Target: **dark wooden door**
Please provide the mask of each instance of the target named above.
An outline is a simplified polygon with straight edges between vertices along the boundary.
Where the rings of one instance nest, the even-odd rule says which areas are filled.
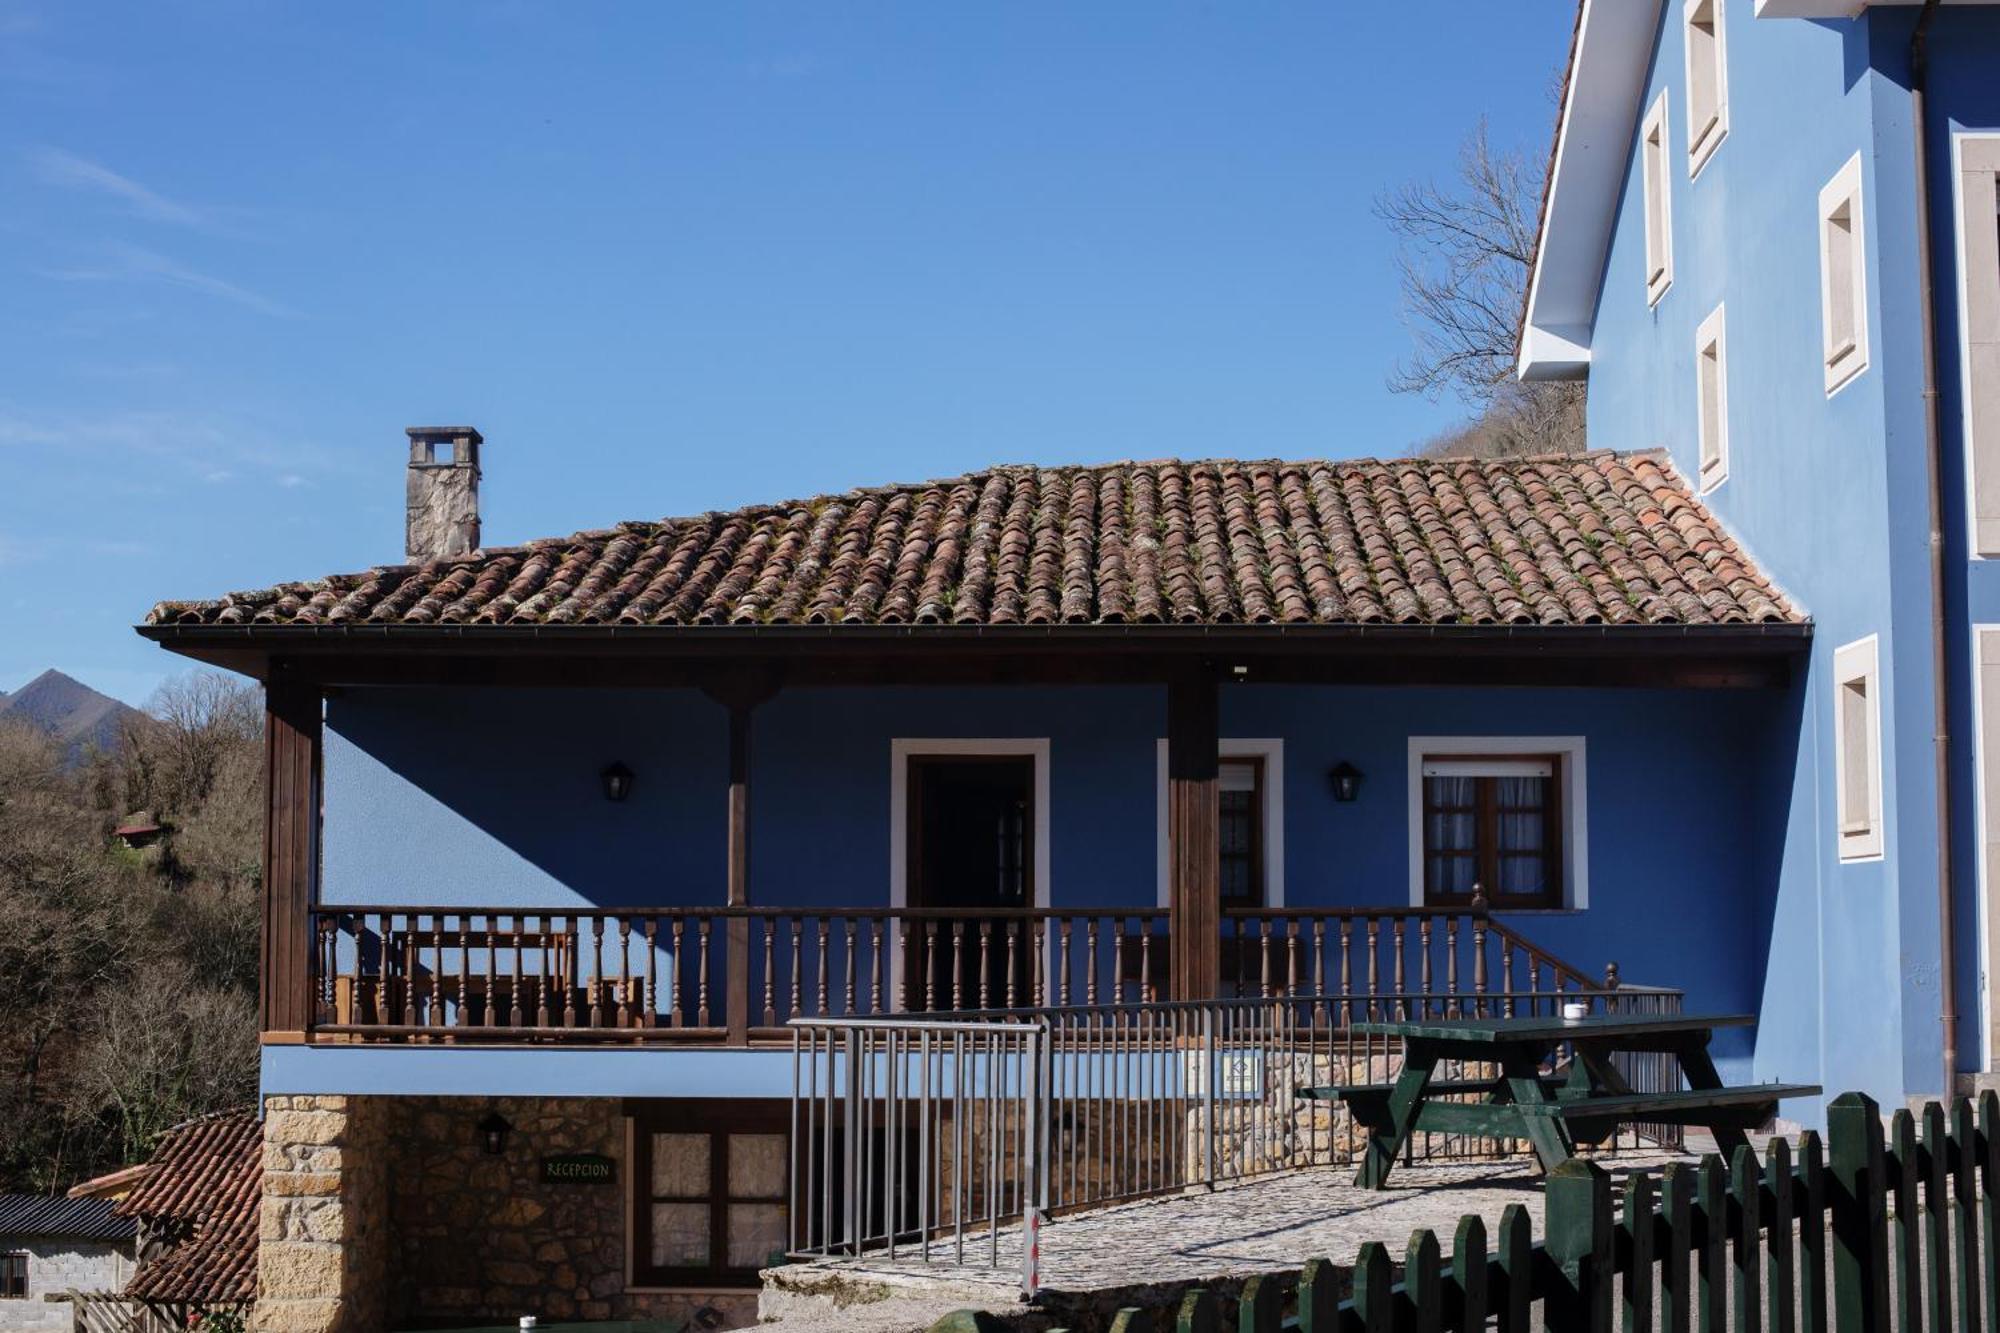
[[[912,930],[912,954],[905,972],[905,1006],[910,1009],[963,1007],[997,1007],[1006,1003],[1010,967],[1016,1001],[1023,1001],[1029,940],[1020,919],[980,915],[982,910],[1025,908],[1034,905],[1034,759],[1030,756],[952,756],[913,756],[909,759],[907,829],[908,902],[913,908],[956,909],[969,914],[961,919],[939,921],[934,934],[920,925]]]

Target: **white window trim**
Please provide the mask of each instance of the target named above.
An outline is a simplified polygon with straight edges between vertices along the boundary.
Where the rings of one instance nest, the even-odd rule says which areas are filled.
[[[1589,907],[1586,737],[1580,736],[1411,736],[1407,752],[1407,809],[1409,905],[1418,908],[1424,907],[1423,777],[1421,764],[1426,753],[1501,757],[1523,754],[1556,754],[1562,758],[1564,906],[1542,911],[1580,911]]]
[[[1871,634],[1834,649],[1831,704],[1833,726],[1835,794],[1833,821],[1837,858],[1843,864],[1884,860],[1884,758],[1881,741],[1881,706],[1882,692],[1877,635]],[[1850,839],[1841,825],[1846,805],[1846,748],[1841,693],[1847,681],[1859,677],[1867,679],[1867,720],[1870,767],[1870,832]]]
[[[1822,350],[1827,394],[1831,396],[1865,370],[1869,363],[1866,226],[1863,198],[1862,157],[1858,150],[1820,191],[1818,222],[1821,264],[1822,310]],[[1836,275],[1831,270],[1826,237],[1830,217],[1843,203],[1848,206],[1852,248],[1849,274]],[[1831,345],[1834,283],[1844,280],[1851,284],[1854,336],[1844,351]]]
[[[1263,849],[1265,905],[1275,908],[1286,906],[1284,887],[1284,741],[1276,738],[1221,738],[1218,743],[1219,760],[1261,759],[1263,763]],[[1168,741],[1159,738],[1156,743],[1156,905],[1163,909],[1169,907],[1168,791]]]
[[[908,908],[908,762],[911,757],[938,755],[1007,757],[1024,755],[1033,757],[1033,908],[1047,908],[1051,903],[1050,792],[1050,738],[891,738],[890,829],[890,899],[892,909]],[[889,1008],[900,1011],[903,992],[902,950],[891,951]]]
[[[1695,343],[1697,454],[1698,493],[1707,494],[1727,480],[1730,465],[1728,363],[1725,305],[1719,304],[1699,325]],[[1701,361],[1710,343],[1715,344],[1717,369],[1717,409],[1715,414],[1718,436],[1713,467],[1708,464],[1709,448],[1706,427],[1706,415],[1701,399]]]
[[[2000,544],[1990,549],[1982,549],[1978,499],[1978,475],[1972,366],[1974,354],[1969,296],[1969,276],[1966,243],[1964,184],[1967,151],[1972,148],[1994,161],[2000,170],[2000,129],[1955,132],[1952,142],[1952,229],[1954,238],[1959,328],[1961,427],[1966,482],[1965,489],[1969,558],[1979,560],[2000,557]],[[1995,441],[1996,453],[2000,453],[2000,441]]]
[[[1996,1014],[1994,964],[1991,935],[1995,922],[1990,895],[1994,868],[1988,857],[1989,823],[1987,813],[1989,795],[1984,721],[1986,702],[1983,689],[1984,642],[1988,635],[2000,638],[2000,623],[1975,623],[1971,625],[1971,676],[1973,705],[1977,903],[1980,981],[1983,1031],[1981,1071],[1994,1072],[1996,1050],[2000,1050],[1994,1027]]]
[[[1696,111],[1693,94],[1694,54],[1692,45],[1687,39],[1693,13],[1704,0],[1684,0],[1682,36],[1685,86],[1688,96],[1688,172],[1690,179],[1696,178],[1711,159],[1727,136],[1729,128],[1728,67],[1725,13],[1727,0],[1714,0],[1716,116],[1707,134],[1697,143],[1695,137],[1698,127],[1692,122]]]
[[[1652,272],[1655,255],[1648,248],[1642,258],[1648,307],[1656,307],[1673,283],[1672,175],[1668,165],[1671,153],[1669,94],[1663,87],[1642,122],[1639,143],[1639,160],[1642,190],[1642,249],[1647,225],[1656,206],[1659,215],[1660,267],[1657,277]],[[1653,173],[1648,166],[1648,143],[1657,134],[1660,146],[1659,199],[1654,198]]]

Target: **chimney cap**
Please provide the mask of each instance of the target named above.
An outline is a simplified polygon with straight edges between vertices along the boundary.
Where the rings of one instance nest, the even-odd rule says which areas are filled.
[[[411,426],[406,428],[406,435],[413,440],[422,439],[449,439],[468,438],[475,443],[483,443],[483,437],[477,428],[467,425],[446,425],[444,426]]]

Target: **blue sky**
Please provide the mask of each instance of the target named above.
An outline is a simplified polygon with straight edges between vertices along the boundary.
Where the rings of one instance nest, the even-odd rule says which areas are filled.
[[[399,560],[404,425],[465,420],[486,433],[484,511],[488,543],[1012,462],[1070,463],[1138,457],[1396,455],[1451,424],[1462,409],[1389,393],[1383,380],[1405,350],[1390,243],[1370,202],[1404,180],[1448,174],[1461,137],[1483,114],[1497,143],[1545,151],[1551,85],[1574,15],[1570,0],[1037,3],[1030,0],[665,4],[0,1],[0,689],[52,665],[134,702],[183,665],[130,632],[150,604]]]

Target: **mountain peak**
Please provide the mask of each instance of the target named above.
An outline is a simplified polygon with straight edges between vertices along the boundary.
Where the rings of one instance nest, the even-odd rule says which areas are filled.
[[[21,721],[40,728],[62,745],[69,759],[78,759],[89,749],[108,750],[114,748],[127,719],[143,715],[119,701],[93,689],[58,670],[47,669],[11,695],[0,695],[0,722]]]

